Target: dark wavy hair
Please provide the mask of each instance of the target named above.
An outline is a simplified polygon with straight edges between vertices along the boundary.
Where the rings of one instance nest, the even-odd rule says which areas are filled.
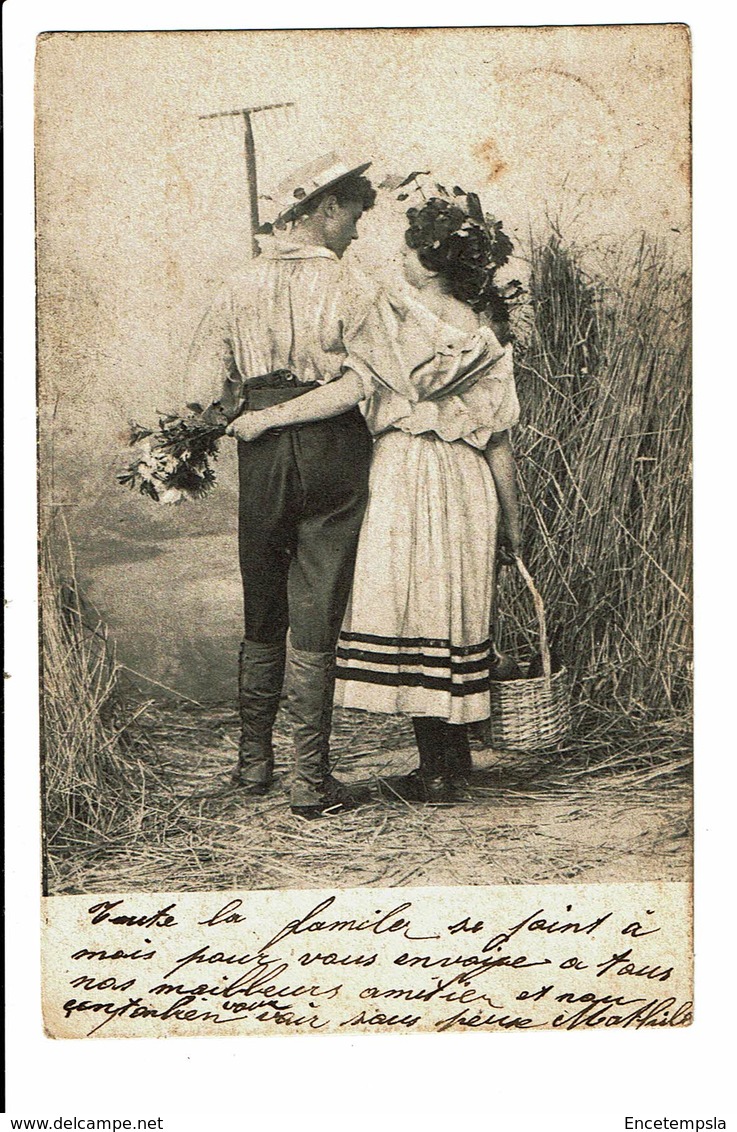
[[[421,264],[428,270],[435,272],[444,280],[453,297],[468,304],[474,311],[487,315],[494,323],[506,325],[509,320],[510,309],[508,300],[494,281],[496,269],[507,263],[512,250],[512,242],[502,230],[502,223],[484,218],[478,198],[473,194],[465,194],[466,209],[458,201],[432,197],[421,206],[408,209],[406,214],[409,222],[405,235],[406,244],[416,251]]]

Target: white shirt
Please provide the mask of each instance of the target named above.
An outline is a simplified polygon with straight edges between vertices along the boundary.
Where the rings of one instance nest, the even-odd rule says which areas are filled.
[[[300,382],[326,384],[350,369],[358,375],[364,391],[363,413],[374,436],[393,427],[413,434],[432,432],[449,442],[460,440],[483,449],[493,433],[510,428],[520,416],[512,370],[512,348],[503,349],[489,327],[470,334],[448,326],[417,302],[389,296],[356,270],[343,265],[328,248],[272,239],[259,257],[225,283],[199,326],[188,363],[190,389],[204,405],[219,404],[230,418],[238,414],[248,382],[278,370],[289,370]]]
[[[304,246],[274,238],[260,256],[224,283],[200,324],[188,359],[188,386],[205,406],[219,401],[226,411],[235,411],[250,380],[282,369],[291,371],[300,382],[326,383],[338,377],[347,365],[346,339],[355,334],[378,297],[378,289],[356,270],[342,265],[335,254],[326,247]]]

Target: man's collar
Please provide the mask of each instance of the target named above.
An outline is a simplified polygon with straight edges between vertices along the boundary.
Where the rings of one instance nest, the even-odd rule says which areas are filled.
[[[292,239],[271,236],[260,240],[262,255],[270,259],[289,260],[304,260],[324,258],[338,262],[338,258],[334,252],[325,246],[306,244],[300,244]]]

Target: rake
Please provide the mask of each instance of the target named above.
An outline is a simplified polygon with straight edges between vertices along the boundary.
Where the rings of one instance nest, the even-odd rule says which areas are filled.
[[[252,249],[254,257],[260,255],[260,248],[256,238],[256,234],[260,226],[258,202],[258,189],[255,142],[252,124],[252,116],[258,113],[291,107],[295,105],[292,101],[283,103],[267,104],[200,115],[200,120],[208,120],[227,117],[242,117],[244,126],[244,150],[246,165],[246,173],[249,196],[249,214],[251,227]]]

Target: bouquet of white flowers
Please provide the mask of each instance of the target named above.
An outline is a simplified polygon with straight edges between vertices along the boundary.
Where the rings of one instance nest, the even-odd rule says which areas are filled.
[[[158,502],[172,503],[205,497],[217,480],[211,463],[217,459],[218,441],[224,434],[228,423],[225,418],[214,422],[206,417],[200,404],[190,403],[183,414],[160,414],[158,430],[150,429],[131,421],[129,445],[139,448],[138,458],[117,475],[118,482]]]

